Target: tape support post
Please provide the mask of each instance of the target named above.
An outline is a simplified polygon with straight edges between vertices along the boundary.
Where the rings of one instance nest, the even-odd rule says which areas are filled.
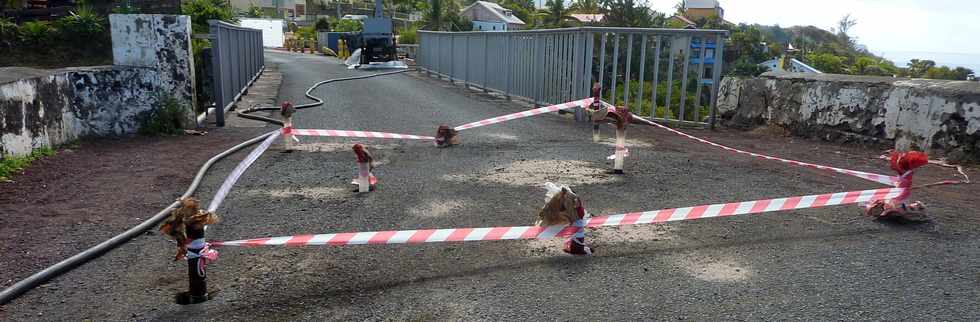
[[[335,246],[373,244],[414,244],[444,242],[537,239],[545,239],[571,236],[580,230],[576,227],[556,225],[547,227],[531,226],[434,229],[340,233],[288,236],[228,241],[212,241],[212,246],[242,246],[246,247],[269,246],[307,246],[330,245]],[[706,218],[753,214],[778,211],[802,209],[867,202],[898,197],[907,188],[884,188],[878,189],[749,201],[706,205],[610,215],[593,217],[586,220],[585,227],[617,226],[661,223]]]

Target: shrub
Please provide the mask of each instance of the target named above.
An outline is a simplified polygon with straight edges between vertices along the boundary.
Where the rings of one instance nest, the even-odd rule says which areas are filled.
[[[417,30],[413,27],[414,28],[405,29],[399,34],[398,43],[403,44],[417,44]]]
[[[6,18],[0,18],[0,48],[8,47],[14,47],[17,42],[20,33],[19,30],[20,30],[19,26],[10,19]]]
[[[144,135],[171,135],[180,134],[183,127],[183,120],[185,109],[174,97],[167,95],[160,95],[158,99],[160,107],[153,111],[141,127],[139,132]]]
[[[352,32],[359,31],[363,30],[363,25],[361,21],[348,19],[343,19],[338,22],[334,28],[334,31],[341,32]]]
[[[37,47],[45,46],[51,41],[54,30],[48,22],[42,21],[32,21],[23,23],[20,27],[20,35],[21,40],[25,45]]]
[[[209,33],[209,25],[208,20],[219,20],[231,23],[237,23],[238,21],[234,10],[226,0],[192,0],[182,3],[181,10],[183,14],[191,16],[194,33]]]
[[[79,6],[69,15],[58,20],[55,25],[57,27],[58,33],[62,41],[69,41],[79,39],[90,39],[102,36],[107,29],[104,18],[100,16],[88,6]]]
[[[315,30],[318,31],[330,31],[330,24],[329,20],[325,17],[321,17],[319,18],[318,18],[315,24]]]

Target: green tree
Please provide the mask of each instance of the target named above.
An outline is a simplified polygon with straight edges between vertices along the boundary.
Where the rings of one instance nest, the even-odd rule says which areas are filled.
[[[249,8],[245,11],[244,15],[245,17],[256,18],[260,18],[264,16],[264,12],[263,11],[260,7],[256,6],[254,2],[250,3]]]
[[[936,65],[934,61],[930,60],[911,59],[909,63],[907,63],[907,73],[909,77],[916,78],[920,78],[924,76],[928,70],[932,68]]]
[[[606,21],[606,26],[617,27],[656,27],[648,9],[644,3],[639,3],[634,0],[601,0]]]
[[[572,12],[586,14],[594,14],[601,12],[600,0],[575,0],[569,8]]]
[[[843,58],[829,53],[815,53],[806,55],[806,62],[815,68],[825,73],[840,73],[844,71]]]
[[[210,26],[207,20],[218,20],[236,24],[238,21],[234,10],[226,0],[190,0],[182,4],[181,9],[182,13],[191,17],[193,33],[209,33]]]
[[[564,0],[548,0],[546,5],[547,7],[546,14],[546,22],[549,26],[554,27],[567,27],[567,20],[573,19],[569,14],[569,10],[565,8],[564,4]]]

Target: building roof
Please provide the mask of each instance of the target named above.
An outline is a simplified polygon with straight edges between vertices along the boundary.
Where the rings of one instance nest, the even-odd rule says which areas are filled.
[[[720,7],[719,1],[715,0],[684,0],[684,8],[687,9],[691,8],[700,9],[711,9],[715,8]]]
[[[696,26],[697,24],[693,21],[686,17],[682,15],[675,15],[671,17],[689,25]]]
[[[476,6],[480,6],[484,8],[488,11],[493,13],[500,21],[505,22],[509,24],[515,24],[524,25],[525,23],[520,19],[516,16],[513,15],[510,9],[503,8],[503,7],[496,3],[484,1],[477,1],[472,4],[462,9],[462,13]]]
[[[587,23],[602,22],[605,18],[605,14],[570,14],[571,17],[581,22]]]

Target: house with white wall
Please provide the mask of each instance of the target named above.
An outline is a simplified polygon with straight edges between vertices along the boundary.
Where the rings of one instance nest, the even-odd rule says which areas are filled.
[[[523,29],[526,24],[522,20],[515,16],[511,10],[504,8],[496,3],[484,1],[477,1],[461,10],[461,15],[473,22],[473,31],[499,31],[518,30]]]

